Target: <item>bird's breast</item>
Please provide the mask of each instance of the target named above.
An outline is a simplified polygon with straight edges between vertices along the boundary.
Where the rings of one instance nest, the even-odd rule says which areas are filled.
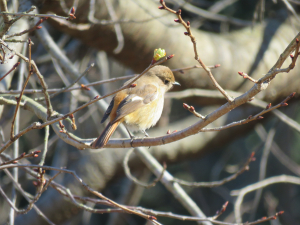
[[[159,97],[152,102],[136,110],[135,112],[131,113],[124,117],[124,122],[128,125],[132,127],[137,127],[138,129],[143,130],[147,129],[153,126],[157,123],[161,116],[163,108],[164,103],[164,99],[163,95],[160,95]]]

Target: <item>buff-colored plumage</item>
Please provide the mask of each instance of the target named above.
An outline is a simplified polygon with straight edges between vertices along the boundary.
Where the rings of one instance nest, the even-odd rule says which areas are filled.
[[[104,122],[109,115],[110,121],[100,136],[92,144],[92,148],[102,148],[107,142],[119,124],[123,122],[127,127],[144,131],[149,128],[155,125],[161,116],[164,102],[164,95],[174,84],[178,84],[175,80],[173,73],[168,67],[162,66],[156,66],[150,70],[140,78],[133,83],[137,86],[119,91],[112,100],[101,122]],[[130,82],[132,80],[128,80],[125,84]]]

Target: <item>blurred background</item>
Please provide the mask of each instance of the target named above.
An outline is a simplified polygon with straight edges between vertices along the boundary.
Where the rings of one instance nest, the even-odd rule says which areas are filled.
[[[76,19],[71,21],[54,18],[50,18],[42,25],[80,73],[84,72],[91,63],[96,63],[85,77],[90,83],[142,72],[151,62],[154,49],[165,48],[167,55],[176,54],[165,64],[174,70],[196,65],[192,44],[182,25],[174,22],[175,16],[165,10],[159,10],[160,1],[148,0],[123,0],[25,1],[10,0],[7,4],[10,12],[26,11],[33,5],[37,6],[39,13],[67,16],[72,5],[76,8]],[[221,180],[237,172],[254,152],[256,160],[250,164],[250,169],[233,180],[219,187],[209,188],[183,187],[186,191],[207,216],[213,216],[225,202],[230,201],[226,211],[218,220],[230,223],[236,222],[233,211],[236,198],[231,192],[270,177],[284,174],[298,177],[300,173],[299,94],[287,106],[279,109],[285,116],[272,113],[264,114],[264,119],[218,132],[200,133],[167,145],[152,147],[148,149],[159,162],[166,162],[168,170],[174,177],[188,181],[200,182]],[[223,89],[244,93],[254,84],[238,75],[239,70],[258,80],[269,71],[287,46],[299,31],[299,1],[295,0],[166,0],[167,6],[175,10],[182,9],[183,20],[191,22],[192,31],[197,40],[199,56],[207,66],[222,65],[211,71]],[[60,139],[50,127],[48,150],[45,165],[73,170],[90,186],[119,203],[179,214],[190,214],[160,182],[148,189],[138,186],[125,176],[122,163],[128,149],[79,150]],[[162,117],[157,125],[148,132],[151,137],[162,136],[169,130],[181,130],[200,120],[183,108],[182,103],[192,104],[199,113],[206,115],[227,102],[213,93],[210,97],[203,94],[181,96],[180,91],[189,89],[215,90],[209,78],[201,68],[173,72],[181,86],[170,90],[178,93],[176,98],[167,95]],[[246,195],[241,208],[243,221],[253,221],[265,216],[271,216],[280,211],[286,211],[279,219],[263,224],[300,224],[300,187],[293,184],[277,183]],[[79,209],[55,190],[49,187],[36,204],[54,224],[111,224],[146,224],[145,220],[136,216],[122,213],[94,214]],[[28,34],[33,42],[32,57],[44,77],[49,89],[65,87],[76,80],[49,52],[41,40],[43,35],[34,31]],[[267,103],[277,104],[293,92],[300,92],[300,66],[298,61],[294,70],[287,74],[279,74],[267,89],[255,97]],[[78,129],[74,131],[66,124],[66,129],[82,139],[96,138],[106,125],[100,123],[103,113],[94,103],[75,114]],[[87,90],[78,90],[62,93],[51,99],[54,110],[63,114],[73,110],[92,99]],[[247,104],[233,110],[213,123],[210,127],[216,127],[254,115],[263,109],[254,105]],[[19,139],[19,153],[43,149],[45,130],[31,130]],[[133,154],[129,162],[132,175],[145,182],[151,182],[155,177],[145,166],[141,160]],[[9,139],[12,118],[15,107],[3,106],[0,122],[3,143]],[[90,196],[71,175],[61,174],[55,180],[81,196]],[[28,214],[16,216],[14,224],[48,224],[32,209]],[[1,95],[9,90],[18,90],[18,70],[1,82]],[[19,182],[27,192],[34,195],[35,189],[31,177],[19,169]],[[20,129],[24,128],[35,121],[41,121],[33,113],[20,109]],[[94,86],[100,95],[107,94],[121,86],[124,80]],[[0,224],[8,224],[10,207],[4,199],[0,196]],[[12,180],[0,171],[0,184],[8,196],[12,195]],[[21,24],[12,29],[19,32],[36,24],[32,19],[24,19]],[[162,224],[197,224],[192,222],[157,217]],[[35,75],[30,78],[27,89],[42,89]],[[17,191],[16,206],[20,208],[27,206],[27,202]],[[40,157],[24,159],[24,163],[39,164]],[[1,76],[11,68],[8,63],[2,65]],[[106,208],[100,205],[88,203],[91,208]],[[286,116],[290,117],[292,126],[283,121]],[[33,99],[44,95],[27,93]],[[4,152],[12,156],[12,146]],[[23,44],[14,47],[22,52]],[[116,131],[113,138],[122,138]],[[283,67],[289,66],[289,58]],[[109,103],[112,98],[108,97],[105,101]],[[50,171],[46,172],[50,175],[55,175]]]

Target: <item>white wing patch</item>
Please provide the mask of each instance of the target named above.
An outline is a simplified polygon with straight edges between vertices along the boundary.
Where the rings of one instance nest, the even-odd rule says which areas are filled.
[[[143,101],[143,98],[139,96],[135,96],[130,100],[135,101]]]

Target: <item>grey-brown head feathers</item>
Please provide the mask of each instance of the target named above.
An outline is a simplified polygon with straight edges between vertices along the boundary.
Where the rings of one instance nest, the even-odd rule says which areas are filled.
[[[166,84],[166,89],[168,90],[172,87],[175,82],[175,78],[172,71],[168,67],[160,65],[159,65],[150,69],[147,73],[147,75],[153,76],[154,75],[158,77],[162,82],[165,86]]]

